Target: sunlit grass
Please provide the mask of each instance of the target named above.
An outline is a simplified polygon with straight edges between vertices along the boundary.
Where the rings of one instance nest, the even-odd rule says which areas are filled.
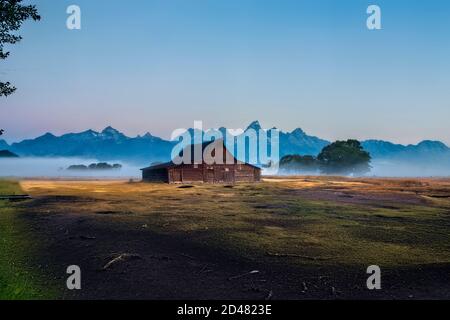
[[[36,237],[17,217],[17,209],[8,201],[0,200],[0,300],[33,299],[51,299],[55,294],[50,284],[46,282],[42,276],[36,272],[36,266],[30,265],[30,258],[32,258],[37,248]],[[0,180],[0,196],[7,195],[22,194],[23,192],[17,182],[11,182]]]
[[[187,236],[194,241],[230,251],[248,258],[261,260],[268,259],[285,263],[308,265],[343,265],[350,266],[376,264],[387,266],[400,266],[440,263],[450,263],[450,202],[445,198],[420,204],[411,204],[400,199],[391,201],[384,207],[385,203],[346,203],[339,201],[310,199],[297,194],[296,190],[313,189],[344,190],[349,193],[373,194],[377,193],[406,194],[425,199],[436,192],[448,193],[450,189],[448,181],[411,181],[372,179],[348,179],[328,177],[310,177],[306,178],[273,179],[257,184],[240,184],[228,189],[221,185],[196,185],[191,188],[179,188],[175,185],[100,181],[81,182],[49,181],[31,181],[22,183],[28,192],[43,196],[74,196],[81,200],[76,202],[52,203],[41,209],[51,212],[75,213],[117,222],[117,226],[148,225],[148,230],[161,233]],[[281,259],[270,257],[270,253],[298,256]],[[114,215],[97,215],[101,210],[118,213]]]

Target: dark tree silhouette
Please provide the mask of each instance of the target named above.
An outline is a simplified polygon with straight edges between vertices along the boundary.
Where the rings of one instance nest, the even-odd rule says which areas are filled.
[[[36,7],[33,5],[21,5],[22,0],[0,0],[0,59],[5,59],[9,56],[9,52],[4,51],[4,44],[14,44],[18,42],[23,38],[19,35],[14,33],[19,30],[23,22],[29,19],[36,21],[40,20]],[[0,96],[7,96],[13,93],[17,89],[9,83],[11,82],[4,82],[0,81]]]
[[[317,171],[319,167],[319,163],[317,159],[310,155],[300,156],[302,155],[287,155],[282,157],[280,161],[280,169],[287,172],[291,171],[301,173],[313,173]]]
[[[320,163],[321,171],[326,174],[352,174],[357,175],[364,174],[370,171],[371,167],[370,166],[371,157],[369,153],[364,150],[360,142],[356,140],[348,140],[346,141],[337,141],[325,147],[318,156],[317,158]]]
[[[21,5],[22,0],[0,0],[0,60],[4,60],[9,56],[9,52],[4,50],[4,44],[14,44],[20,41],[23,38],[15,33],[20,29],[23,22],[29,19],[36,21],[40,20],[36,7],[33,5]],[[5,97],[13,93],[17,89],[9,82],[4,82],[0,80],[0,97]],[[0,137],[4,131],[0,129]]]

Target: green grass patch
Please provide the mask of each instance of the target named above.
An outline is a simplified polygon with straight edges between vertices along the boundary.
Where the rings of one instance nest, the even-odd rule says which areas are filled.
[[[33,253],[38,251],[38,242],[36,237],[18,217],[18,210],[15,205],[6,200],[0,200],[0,300],[20,300],[43,299],[51,299],[56,297],[56,290],[52,289],[50,284],[45,279],[43,275],[36,271],[37,269],[28,265],[33,257]],[[10,181],[0,180],[0,195],[11,195],[23,193],[18,183]]]
[[[19,183],[13,181],[3,180],[0,179],[0,196],[12,195],[16,195],[23,194],[23,193],[20,187]]]
[[[300,258],[274,259],[282,262],[314,266],[321,265],[364,266],[376,263],[391,267],[409,265],[444,263],[450,263],[450,239],[448,235],[450,223],[450,216],[444,214],[441,207],[395,203],[395,208],[387,208],[371,204],[351,204],[322,200],[310,200],[295,196],[291,190],[264,183],[256,185],[240,185],[228,190],[215,186],[206,186],[196,187],[203,192],[186,191],[190,196],[183,197],[180,192],[176,203],[161,202],[158,215],[149,215],[146,224],[167,233],[182,232],[190,234],[192,239],[196,239],[211,246],[221,247],[250,258],[260,260],[266,258],[274,261],[266,253],[289,254]],[[300,257],[310,257],[315,259],[305,259]]]

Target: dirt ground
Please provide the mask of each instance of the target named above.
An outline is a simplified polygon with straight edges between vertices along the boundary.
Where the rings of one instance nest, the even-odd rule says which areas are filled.
[[[450,179],[352,179],[329,177],[269,177],[259,184],[227,186],[219,185],[197,185],[189,186],[137,183],[122,181],[71,181],[29,180],[20,182],[22,189],[34,199],[13,205],[20,208],[20,216],[41,239],[41,250],[30,258],[30,263],[46,273],[56,283],[63,299],[427,299],[450,298]],[[80,265],[82,272],[82,291],[66,290],[66,268],[70,265]],[[382,271],[382,290],[368,290],[366,286],[366,268],[370,265],[379,265]]]

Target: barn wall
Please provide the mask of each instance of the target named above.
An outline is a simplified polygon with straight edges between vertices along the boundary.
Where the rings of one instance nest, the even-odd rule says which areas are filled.
[[[208,165],[206,166],[205,175],[205,182],[212,183],[234,183],[235,181],[235,165],[219,164],[221,165]]]
[[[184,165],[182,168],[182,178],[183,182],[202,182],[204,181],[203,174],[203,165],[197,165],[197,168],[193,165]]]
[[[169,183],[184,183],[199,182],[203,182],[203,166],[199,164],[196,168],[194,165],[182,165],[169,169]]]
[[[166,168],[162,168],[162,169],[147,170],[143,170],[142,172],[144,181],[153,182],[169,182],[168,177],[168,172]]]
[[[260,181],[260,169],[254,167],[246,164],[240,164],[236,165],[235,177],[235,181],[238,182],[251,182]]]
[[[176,168],[172,168],[168,169],[168,173],[169,183],[181,183],[182,181],[181,176],[182,178],[181,172],[181,168],[179,167],[174,167]]]
[[[245,164],[225,165],[204,165],[199,165],[196,167],[193,165],[184,165],[171,168],[170,167],[168,175],[170,183],[197,183],[201,182],[208,183],[224,183],[247,182],[253,182],[260,181],[260,169]]]
[[[166,169],[166,168],[150,170],[143,170],[143,180],[151,182],[182,183],[194,183],[198,182],[213,183],[224,183],[247,182],[256,182],[261,180],[261,174],[260,169],[254,167],[246,164],[237,164],[235,165],[199,165],[195,168],[194,165],[184,165]]]
[[[261,169],[258,168],[254,168],[255,174],[255,180],[256,182],[260,182],[261,180]]]

